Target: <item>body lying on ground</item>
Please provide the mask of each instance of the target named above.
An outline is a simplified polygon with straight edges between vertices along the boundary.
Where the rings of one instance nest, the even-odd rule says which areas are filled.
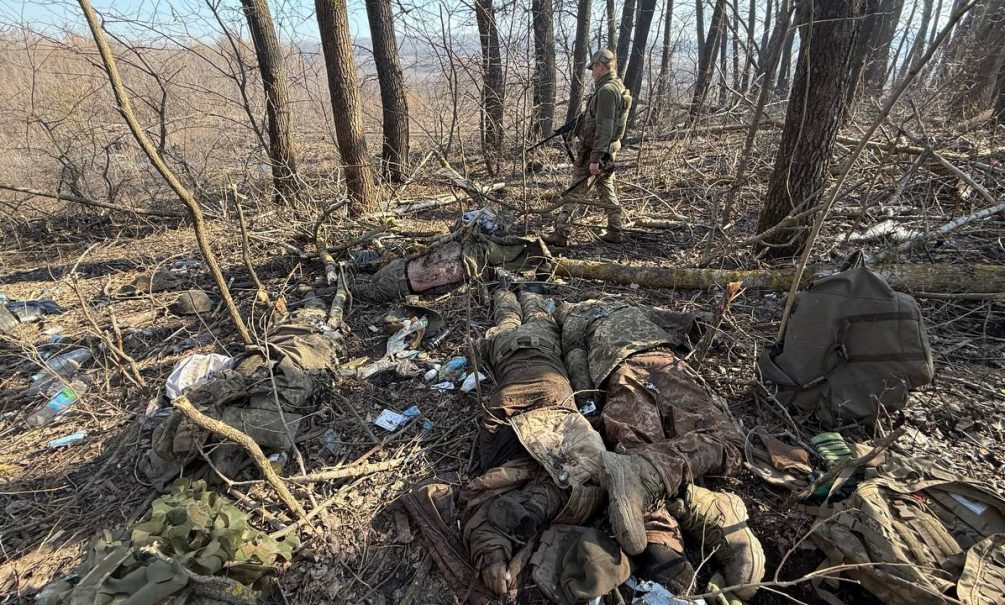
[[[498,268],[517,272],[534,268],[549,254],[543,243],[537,238],[509,236],[505,237],[494,237],[471,231],[458,238],[435,244],[418,257],[396,259],[386,264],[369,279],[357,279],[350,288],[354,297],[373,302],[386,302],[400,299],[412,294],[420,294],[452,289],[467,281],[486,277],[490,271]]]
[[[739,468],[741,438],[721,403],[706,394],[690,376],[690,371],[671,350],[684,342],[694,323],[691,316],[598,301],[561,306],[555,314],[538,295],[500,290],[494,295],[494,326],[482,344],[482,355],[499,385],[489,398],[478,444],[482,474],[467,483],[461,495],[462,544],[482,585],[464,598],[483,602],[491,594],[512,597],[524,586],[534,586],[555,602],[570,603],[608,593],[627,579],[632,559],[638,576],[663,583],[681,594],[691,587],[694,572],[684,555],[681,528],[702,535],[704,544],[716,548],[726,585],[755,583],[763,576],[763,552],[746,524],[746,511],[740,498],[695,487],[691,482],[707,473],[730,474]],[[577,404],[592,398],[601,402],[602,436],[579,411]],[[595,386],[607,391],[606,402],[596,396]],[[455,553],[434,557],[441,566]],[[748,599],[755,589],[746,589],[736,595]],[[438,499],[427,489],[427,504]],[[428,513],[419,526],[431,527]],[[423,508],[413,498],[411,512]]]

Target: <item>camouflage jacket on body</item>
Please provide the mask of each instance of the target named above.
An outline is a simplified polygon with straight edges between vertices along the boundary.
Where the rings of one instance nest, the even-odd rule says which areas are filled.
[[[656,308],[635,306],[618,300],[590,300],[573,305],[564,305],[558,312],[562,327],[562,344],[563,356],[573,389],[577,392],[592,390],[601,386],[617,365],[633,354],[661,347],[673,347],[686,345],[695,328],[694,315]]]
[[[614,72],[607,74],[596,82],[596,88],[587,101],[577,133],[584,150],[589,150],[589,163],[599,163],[607,153],[616,153],[620,147],[620,140],[625,131],[628,112],[631,105],[631,95]]]

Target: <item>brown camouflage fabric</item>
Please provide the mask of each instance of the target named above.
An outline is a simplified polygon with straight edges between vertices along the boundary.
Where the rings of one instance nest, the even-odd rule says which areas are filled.
[[[607,399],[602,410],[605,438],[617,453],[637,453],[651,462],[661,474],[668,493],[672,495],[681,484],[689,483],[706,474],[731,474],[738,470],[742,461],[741,451],[743,439],[735,425],[728,417],[724,405],[703,390],[692,377],[690,368],[672,353],[665,351],[650,351],[630,356],[611,374],[607,385]]]

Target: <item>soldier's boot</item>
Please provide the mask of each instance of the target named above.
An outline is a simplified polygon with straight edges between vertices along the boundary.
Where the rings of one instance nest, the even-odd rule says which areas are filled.
[[[634,454],[624,455],[611,452],[602,452],[600,464],[600,484],[607,491],[609,500],[609,519],[616,539],[628,555],[637,555],[645,550],[647,543],[644,517],[647,511],[667,495],[663,480],[654,466],[641,456]]]
[[[605,242],[611,244],[620,244],[624,243],[623,228],[621,217],[620,210],[609,212],[607,216],[608,221],[607,230],[601,234],[600,239]]]
[[[715,557],[722,567],[725,584],[730,586],[757,583],[761,581],[765,572],[765,558],[762,545],[747,525],[748,516],[746,508],[741,498],[735,494],[716,492],[694,485],[689,485],[682,499],[676,499],[668,505],[668,510],[678,521],[683,529],[703,539],[703,543],[715,549]],[[745,601],[753,597],[758,588],[749,587],[733,590],[734,595]]]

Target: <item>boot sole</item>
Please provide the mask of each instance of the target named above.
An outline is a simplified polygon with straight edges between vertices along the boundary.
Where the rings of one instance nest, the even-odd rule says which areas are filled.
[[[609,518],[617,540],[627,555],[637,555],[645,550],[647,542],[643,518],[644,512],[640,507],[630,506],[631,501],[628,497],[627,488],[628,482],[623,465],[616,460],[610,460],[611,453],[603,453],[602,458],[602,468],[609,500]],[[615,514],[615,508],[611,505],[616,501],[621,505],[616,508],[623,514]]]

